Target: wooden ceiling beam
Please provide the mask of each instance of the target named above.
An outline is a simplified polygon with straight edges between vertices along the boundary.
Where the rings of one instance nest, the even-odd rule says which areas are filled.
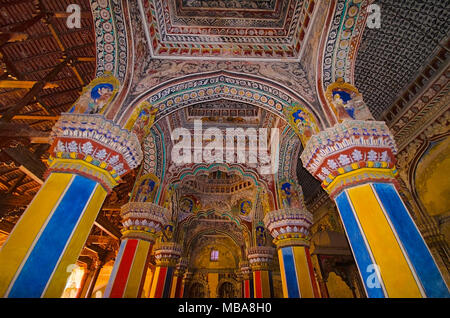
[[[110,236],[114,238],[119,240],[120,239],[122,234],[121,234],[120,230],[105,217],[99,214],[94,224],[109,235]]]
[[[7,138],[26,138],[30,139],[35,138],[49,138],[49,132],[45,132],[31,128],[30,126],[25,124],[11,123],[0,123],[0,139]]]
[[[22,172],[26,173],[30,177],[39,183],[43,185],[43,178],[44,174],[47,169],[44,163],[31,152],[23,146],[19,145],[20,146],[7,148],[1,150],[12,159]]]
[[[18,114],[20,110],[31,102],[43,88],[45,84],[53,80],[66,65],[71,61],[69,57],[67,57],[62,61],[49,73],[40,81],[35,84],[19,102],[15,105],[11,107],[5,112],[0,120],[0,122],[10,122],[14,116]]]
[[[21,184],[26,177],[26,175],[25,173],[21,173],[21,175],[15,179],[6,193],[8,194],[12,194]]]
[[[37,82],[38,81],[31,81],[11,80],[0,80],[0,88],[12,88],[29,89],[33,87]],[[60,86],[58,84],[50,83],[45,83],[43,89],[56,88]]]

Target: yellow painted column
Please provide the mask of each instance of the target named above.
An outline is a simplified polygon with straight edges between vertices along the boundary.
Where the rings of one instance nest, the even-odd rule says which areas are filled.
[[[397,170],[395,163],[396,148],[394,139],[384,122],[347,120],[311,137],[301,157],[306,169],[322,182],[322,186],[336,202],[367,296],[375,298],[394,297],[418,298],[423,297],[450,297],[448,288],[426,244],[398,192]]]
[[[306,209],[296,208],[286,208],[267,213],[264,219],[265,224],[274,238],[274,242],[277,247],[281,273],[283,292],[284,298],[320,298],[309,251],[309,229],[312,224],[313,216]]]
[[[124,173],[137,166],[142,156],[139,144],[136,137],[127,131],[121,131],[126,139],[120,140],[109,130],[116,125],[99,116],[72,114],[64,114],[54,127],[53,142],[47,175],[45,182],[16,225],[0,251],[0,297],[60,297],[70,272],[66,269],[75,264],[107,194],[117,184]],[[120,128],[116,127],[120,133]],[[127,143],[128,147],[123,146]]]
[[[167,222],[166,216],[168,211],[159,205],[149,202],[130,202],[122,207],[121,212],[123,226],[122,233],[123,234],[121,244],[104,296],[106,298],[140,298],[146,276],[149,260],[156,237],[158,233],[164,226]]]
[[[150,294],[150,298],[169,298],[171,295],[174,271],[182,252],[182,247],[178,243],[172,242],[162,242],[155,245],[155,250],[156,268],[154,276],[152,283]]]
[[[272,273],[270,268],[275,250],[274,248],[266,246],[257,246],[249,248],[248,253],[248,258],[249,262],[253,275],[253,282],[254,298],[271,298],[273,295],[273,288]]]

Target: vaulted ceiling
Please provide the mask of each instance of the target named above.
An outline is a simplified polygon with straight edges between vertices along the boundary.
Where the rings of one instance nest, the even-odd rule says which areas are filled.
[[[439,49],[446,46],[448,52],[450,48],[447,41],[450,29],[450,2],[438,0],[405,1],[389,0],[379,0],[375,3],[381,6],[381,28],[365,28],[355,65],[355,85],[362,93],[375,118],[381,119],[383,113],[389,109],[398,97],[409,84],[415,80],[418,74],[434,56]]]
[[[14,215],[16,207],[24,207],[39,188],[45,165],[40,159],[45,159],[49,132],[60,113],[68,110],[78,97],[81,90],[95,75],[96,61],[96,38],[90,0],[77,0],[82,12],[81,28],[67,29],[65,9],[73,0],[0,0],[0,81],[11,81],[8,85],[0,87],[0,115],[9,117],[11,108],[19,111],[2,123],[0,141],[2,147],[11,146],[10,139],[14,137],[13,145],[22,144],[13,152],[1,151],[0,177],[1,205],[9,204],[6,213],[11,212],[11,221],[17,219]],[[157,74],[144,84],[156,86],[167,80],[175,78],[191,66],[193,73],[215,70],[221,67],[236,72],[254,72],[256,76],[266,77],[268,73],[277,75],[275,80],[287,86],[292,86],[299,93],[306,96],[313,95],[313,87],[309,87],[305,78],[310,77],[295,62],[300,60],[307,33],[311,26],[313,9],[319,3],[314,0],[261,0],[255,1],[239,0],[216,1],[210,0],[140,0],[127,2],[134,7],[142,4],[145,21],[144,29],[147,42],[143,44],[152,52],[153,57],[144,67]],[[387,0],[376,0],[382,9],[382,24],[380,29],[365,28],[355,65],[355,86],[359,88],[375,117],[379,119],[396,104],[398,99],[410,85],[416,85],[416,79],[426,66],[435,69],[434,59],[448,65],[449,54],[450,2],[439,0],[405,1]],[[190,117],[221,117],[231,121],[271,120],[273,116],[248,105],[228,102],[221,106],[217,103],[207,103],[184,109],[183,113],[173,114],[170,121],[186,121]],[[311,200],[323,192],[318,182],[298,163],[297,172],[306,200]],[[107,218],[112,217],[110,212],[128,198],[129,187],[122,183],[107,200],[101,215]],[[20,170],[20,158],[36,163],[31,169]],[[245,116],[231,115],[232,110],[246,110]],[[218,110],[221,116],[209,115],[209,110]],[[256,62],[253,68],[248,62],[245,71],[243,65],[248,61]],[[130,175],[126,181],[132,185],[134,175]],[[223,63],[224,59],[242,60]],[[140,12],[139,8],[131,8],[131,12]],[[163,63],[158,58],[166,59]]]
[[[156,0],[143,0],[143,6],[146,17],[145,21],[148,41],[154,57],[215,58],[252,58],[260,60],[275,59],[287,59],[298,60],[309,24],[315,1],[297,0],[226,1]]]

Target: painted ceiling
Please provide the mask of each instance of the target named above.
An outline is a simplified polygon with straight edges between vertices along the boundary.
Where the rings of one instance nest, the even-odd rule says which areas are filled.
[[[381,7],[381,29],[365,29],[355,65],[355,84],[362,94],[372,113],[376,119],[380,119],[384,111],[388,109],[406,86],[412,82],[428,59],[440,45],[441,41],[447,38],[450,28],[450,2],[439,0],[405,1],[389,0],[376,0]]]
[[[226,1],[156,0],[141,0],[141,12],[146,16],[144,20],[147,38],[153,57],[168,58],[182,57],[187,58],[208,58],[247,59],[251,58],[261,60],[285,59],[298,60],[302,49],[302,44],[309,25],[310,19],[309,15],[313,10],[314,1],[294,0]]]

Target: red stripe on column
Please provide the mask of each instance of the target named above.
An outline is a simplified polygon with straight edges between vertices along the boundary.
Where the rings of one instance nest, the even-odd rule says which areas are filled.
[[[262,298],[262,291],[261,276],[261,272],[259,271],[255,271],[254,274],[255,293],[255,298]]]
[[[167,267],[161,267],[159,272],[156,289],[154,298],[161,298],[164,290],[165,282],[167,274]]]
[[[177,298],[181,298],[182,288],[181,289],[182,285],[182,277],[175,276],[176,282],[175,296],[173,297]]]
[[[244,283],[244,298],[250,298],[250,280],[245,280]]]
[[[310,273],[310,277],[313,289],[315,299],[316,298],[320,298],[320,293],[319,295],[318,287],[316,282],[314,270],[312,264],[311,257],[309,252],[309,248],[305,247],[305,251],[308,265]]]
[[[138,242],[138,240],[134,239],[129,239],[126,245],[121,260],[120,258],[120,263],[111,291],[109,298],[121,298],[123,295],[125,289],[129,274],[133,261]]]

